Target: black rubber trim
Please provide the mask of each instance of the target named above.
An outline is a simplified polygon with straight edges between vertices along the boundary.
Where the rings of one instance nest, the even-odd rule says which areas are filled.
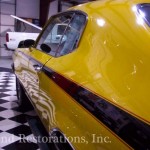
[[[13,73],[15,72],[14,65],[14,63],[12,63],[11,66]]]

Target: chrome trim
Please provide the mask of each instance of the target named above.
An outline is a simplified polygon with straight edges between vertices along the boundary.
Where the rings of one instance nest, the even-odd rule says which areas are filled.
[[[72,149],[72,150],[76,150],[75,149],[67,138],[62,131],[58,128],[52,128],[49,133],[49,134],[51,137],[54,132],[58,132],[63,135],[63,136],[68,143]],[[54,142],[54,144],[55,144],[55,143]]]

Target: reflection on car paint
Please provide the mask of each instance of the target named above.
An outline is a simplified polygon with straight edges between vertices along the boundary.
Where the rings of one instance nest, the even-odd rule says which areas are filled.
[[[136,118],[130,114],[119,108],[102,98],[98,96],[92,92],[84,88],[72,81],[66,78],[52,70],[44,66],[43,71],[51,80],[52,80],[58,85],[75,100],[80,104],[86,109],[95,117],[110,129],[122,139],[132,147],[135,149],[150,149],[150,126],[142,121]]]

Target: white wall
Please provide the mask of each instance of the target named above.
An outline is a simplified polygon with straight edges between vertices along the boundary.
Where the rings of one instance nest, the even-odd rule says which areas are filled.
[[[48,18],[53,15],[58,13],[58,0],[54,0],[56,1],[51,2],[49,7],[49,11]],[[72,5],[68,3],[64,2],[62,2],[61,5],[62,7],[62,11],[64,11],[71,7],[72,7]]]
[[[62,11],[64,11],[70,8],[71,6],[72,8],[72,5],[68,3],[64,2],[62,2]]]
[[[19,17],[26,18],[39,19],[40,2],[40,0],[17,0],[16,5],[16,15]]]
[[[49,11],[48,18],[49,18],[53,15],[57,13],[58,13],[58,0],[54,0],[56,1],[51,2],[49,7]]]
[[[10,0],[8,1],[4,0],[0,0],[0,57],[11,57],[11,53],[12,54],[10,51],[6,51],[4,45],[6,42],[6,32],[10,31],[14,31],[14,26],[15,22],[13,18],[9,16],[12,14],[14,15],[15,13],[15,0]]]
[[[11,2],[11,4],[5,3],[1,3],[1,12],[5,14],[10,14],[14,15],[15,11],[15,9],[14,4],[13,6]]]

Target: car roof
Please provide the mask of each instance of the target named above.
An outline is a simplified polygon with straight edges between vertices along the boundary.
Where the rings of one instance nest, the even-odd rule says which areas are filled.
[[[150,0],[96,0],[98,1],[94,1],[83,4],[78,5],[72,8],[75,9],[83,10],[87,13],[90,14],[91,9],[92,10],[96,11],[101,8],[113,6],[116,7],[119,5],[129,5],[131,6],[142,3],[150,3]]]

